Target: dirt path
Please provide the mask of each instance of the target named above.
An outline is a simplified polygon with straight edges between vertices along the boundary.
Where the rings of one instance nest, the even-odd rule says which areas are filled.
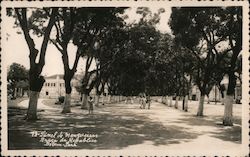
[[[130,107],[123,107],[124,105],[123,103],[111,108],[122,115],[132,114],[136,117],[141,120],[146,117],[147,121],[153,124],[161,124],[163,128],[167,128],[164,132],[163,130],[159,132],[159,140],[161,136],[167,138],[162,139],[162,143],[165,143],[166,145],[162,144],[158,144],[155,141],[145,140],[143,144],[133,145],[126,148],[127,149],[154,149],[158,150],[171,149],[183,149],[181,150],[190,149],[188,150],[195,148],[201,150],[212,151],[221,150],[231,148],[237,151],[240,147],[241,139],[241,128],[240,123],[236,123],[234,127],[225,127],[221,125],[222,120],[222,116],[215,115],[211,116],[206,116],[202,118],[198,118],[192,113],[188,113],[168,107],[160,103],[154,102],[151,110],[144,110],[138,109],[138,104],[131,104]]]
[[[199,150],[210,151],[233,149],[234,150],[239,150],[241,139],[241,126],[238,124],[232,127],[224,127],[220,125],[222,116],[209,116],[202,118],[195,117],[192,113],[188,113],[168,107],[153,101],[151,110],[145,109],[139,109],[139,104],[126,104],[122,103],[116,104],[109,104],[95,108],[94,115],[88,115],[86,110],[81,110],[79,106],[71,108],[73,112],[65,115],[60,113],[61,109],[52,105],[48,107],[49,106],[39,104],[39,106],[46,111],[39,113],[41,120],[33,123],[27,122],[20,118],[20,115],[9,118],[9,135],[10,149],[27,149],[34,148],[39,149],[46,148],[51,149],[51,147],[46,147],[37,139],[32,138],[30,132],[35,130],[40,131],[45,131],[52,133],[56,131],[64,131],[72,133],[94,133],[98,134],[98,143],[81,143],[73,149],[109,149],[136,150],[140,149],[149,150],[189,150],[195,148]],[[23,143],[24,140],[29,142]],[[55,148],[62,148],[60,147],[52,147]]]

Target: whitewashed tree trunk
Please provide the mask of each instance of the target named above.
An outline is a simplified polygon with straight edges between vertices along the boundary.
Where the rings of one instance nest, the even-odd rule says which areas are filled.
[[[87,94],[83,94],[82,102],[81,107],[81,109],[87,109],[88,107],[88,103],[87,105],[88,99],[88,95]]]
[[[166,103],[165,101],[166,105],[169,105],[168,101],[169,97],[167,95],[166,98]]]
[[[164,96],[164,103],[166,106],[167,102],[167,96]]]
[[[172,107],[172,96],[170,96],[170,107]]]
[[[200,97],[198,110],[197,115],[198,116],[203,116],[204,104],[205,95],[201,95]]]
[[[104,104],[104,96],[102,95],[101,99],[101,103]]]
[[[71,94],[66,94],[65,97],[63,107],[62,113],[70,113],[71,111],[70,107],[71,103]]]
[[[226,126],[232,126],[233,124],[233,104],[234,98],[233,100],[233,95],[225,95],[225,99],[224,99],[225,101],[224,106],[225,104],[224,114],[223,121],[223,125]]]
[[[17,96],[17,88],[14,88],[14,98],[18,97]]]
[[[22,97],[22,88],[18,88],[20,89],[19,92],[19,96]]]
[[[179,96],[176,96],[175,104],[175,108],[178,109],[178,104]]]
[[[37,120],[37,101],[38,103],[39,93],[41,92],[31,91],[29,93],[29,104],[26,117],[27,120]]]
[[[108,97],[108,102],[111,103],[112,96],[110,94]]]
[[[188,95],[185,96],[185,100],[184,111],[186,111],[187,113],[188,109]]]
[[[99,106],[100,95],[96,95],[96,100],[95,105],[98,106]]]

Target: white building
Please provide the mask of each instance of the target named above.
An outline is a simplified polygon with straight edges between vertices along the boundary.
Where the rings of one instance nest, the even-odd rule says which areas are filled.
[[[40,97],[43,98],[57,98],[60,96],[65,96],[65,89],[63,75],[61,74],[55,74],[57,75],[48,76],[50,77],[45,77],[45,82],[43,87],[40,93]],[[81,94],[76,90],[76,86],[78,86],[80,85],[81,77],[80,75],[75,75],[71,82],[72,90],[71,97],[75,99],[80,99]]]
[[[208,101],[209,98],[209,101],[218,102],[222,102],[223,100],[222,95],[220,91],[217,86],[214,86],[210,92],[209,95],[209,97],[204,98]],[[235,88],[234,99],[235,101],[240,100],[241,100],[242,94],[242,87],[240,82],[237,78],[236,86]],[[200,98],[200,92],[197,86],[193,86],[192,88],[189,96],[191,100],[199,100]],[[225,85],[225,87],[227,90],[228,82],[228,78],[226,77],[224,77],[221,83]],[[226,91],[225,89],[224,93],[224,97],[226,95]]]

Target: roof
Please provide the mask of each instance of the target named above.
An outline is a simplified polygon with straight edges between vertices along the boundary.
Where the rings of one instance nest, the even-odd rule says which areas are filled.
[[[56,75],[46,76],[45,79],[56,79],[57,77],[58,75],[59,77],[59,79],[63,79],[63,76],[65,75],[61,74],[54,74]]]
[[[45,75],[45,79],[56,79],[58,75],[59,77],[59,79],[63,79],[64,75],[65,74],[54,74],[56,75],[46,76]],[[83,76],[79,74],[75,74],[73,78],[75,79],[79,79],[77,80],[82,79]]]

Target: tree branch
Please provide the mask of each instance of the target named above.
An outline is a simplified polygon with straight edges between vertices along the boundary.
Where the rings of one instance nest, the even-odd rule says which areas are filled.
[[[78,63],[81,55],[81,53],[78,47],[76,54],[75,60],[73,66],[73,68],[71,69],[75,74],[77,67]]]
[[[19,21],[22,31],[23,29],[24,36],[26,40],[27,44],[29,48],[30,52],[34,51],[35,47],[35,44],[32,38],[30,37],[27,23],[26,10],[26,8],[21,9],[21,15],[18,8],[15,8],[15,12],[17,15],[17,17]]]
[[[57,41],[56,43],[53,39],[49,39],[50,42],[62,53],[63,49],[60,47],[59,46],[57,43]]]
[[[53,26],[55,22],[56,18],[55,19],[58,9],[59,8],[52,8],[52,11],[48,25],[45,30],[44,37],[41,48],[39,62],[39,66],[43,67],[45,64],[45,55],[48,43],[50,37],[50,33]],[[42,70],[41,68],[40,71]]]

